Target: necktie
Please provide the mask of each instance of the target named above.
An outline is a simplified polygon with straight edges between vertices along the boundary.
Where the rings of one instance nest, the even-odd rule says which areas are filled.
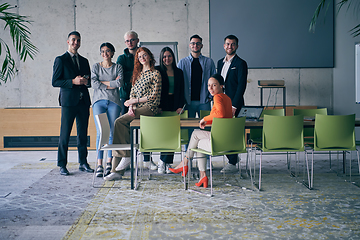
[[[76,55],[73,56],[73,61],[75,66],[77,70],[79,70],[79,66],[77,62]]]

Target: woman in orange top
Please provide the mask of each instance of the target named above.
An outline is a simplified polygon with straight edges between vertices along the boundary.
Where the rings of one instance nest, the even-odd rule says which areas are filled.
[[[217,118],[232,118],[232,105],[231,100],[228,96],[223,93],[224,81],[223,77],[219,74],[214,74],[209,78],[208,83],[208,90],[213,97],[214,103],[210,115],[206,116],[200,120],[199,127],[203,130],[207,124],[211,124],[214,117]],[[190,141],[188,145],[188,149],[183,160],[179,165],[174,168],[170,168],[168,169],[174,173],[178,173],[183,172],[182,175],[186,175],[188,171],[188,161],[193,158],[194,152],[189,149],[198,148],[208,151],[211,151],[210,140],[210,131],[207,131],[198,129],[193,131]],[[200,181],[194,185],[199,187],[203,185],[204,188],[207,188],[208,184],[208,179],[206,175],[206,163],[207,159],[205,155],[198,153],[197,152],[198,166],[200,173]]]

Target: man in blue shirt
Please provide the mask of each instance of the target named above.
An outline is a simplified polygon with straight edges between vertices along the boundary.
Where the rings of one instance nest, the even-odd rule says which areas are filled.
[[[194,118],[197,112],[200,117],[200,110],[211,110],[210,102],[211,96],[207,89],[207,82],[211,75],[215,74],[216,70],[215,65],[212,59],[206,57],[201,54],[201,50],[203,46],[202,42],[202,38],[198,35],[194,35],[190,37],[190,42],[189,46],[191,50],[190,56],[184,58],[179,61],[178,66],[184,73],[185,95],[186,105],[187,103],[188,114],[190,118]]]

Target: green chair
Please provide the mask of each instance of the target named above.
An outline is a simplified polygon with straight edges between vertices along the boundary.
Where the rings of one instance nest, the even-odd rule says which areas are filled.
[[[278,109],[264,109],[261,114],[260,119],[263,119],[264,117],[264,115],[281,116],[285,116],[285,110],[282,108]]]
[[[232,154],[247,153],[245,138],[245,117],[240,118],[214,118],[212,123],[211,130],[211,135],[210,139],[211,147],[211,151],[204,151],[206,150],[196,148],[190,150],[197,152],[210,156],[210,194],[205,194],[209,196],[213,196],[213,187],[212,160],[213,156],[221,156]],[[201,193],[204,193],[190,189],[190,183],[189,185],[189,190]],[[189,176],[188,178],[189,182],[190,180]]]
[[[308,181],[303,183],[310,189],[313,189],[314,183],[314,151],[342,151],[345,155],[347,151],[356,151],[357,155],[358,164],[360,164],[359,159],[359,154],[356,148],[355,135],[355,114],[347,115],[328,115],[316,114],[315,118],[314,137],[314,143],[311,150],[306,152],[306,166]],[[310,151],[312,153],[312,157],[311,166],[309,170],[308,156],[307,155]],[[350,183],[351,181],[351,152],[350,153]]]
[[[250,144],[250,152],[252,153],[254,149],[254,147],[261,145],[262,141],[262,128],[252,128],[254,129],[250,129],[250,132],[249,136],[248,141]],[[285,116],[285,111],[282,107],[281,109],[264,109],[260,117],[260,119],[264,119],[264,115],[281,116]],[[246,163],[246,170],[248,170],[248,160]],[[250,162],[252,162],[252,154],[250,154]],[[255,167],[256,161],[254,163],[254,169],[255,171]],[[254,171],[254,176],[255,176],[255,172]],[[255,155],[255,158],[256,160],[256,156]],[[256,150],[255,153],[256,154]]]
[[[175,116],[162,117],[150,116],[146,116],[140,115],[140,129],[139,148],[139,152],[145,154],[149,154],[150,156],[154,152],[174,152],[182,154],[181,147],[180,117],[179,115]],[[136,189],[138,185],[137,177],[138,175],[138,170],[137,161],[136,162],[136,172],[135,177]],[[185,179],[184,177],[184,186],[186,186]],[[142,177],[142,172],[140,174]]]
[[[262,129],[250,129],[250,131],[249,142],[252,144],[261,144],[262,138]],[[281,116],[285,116],[285,111],[282,107],[282,109],[264,109],[260,117],[260,119],[264,119],[264,115]],[[252,145],[251,148],[252,150]]]
[[[308,118],[313,119],[314,119],[316,114],[328,115],[327,114],[327,108],[320,108],[316,109],[293,109],[293,115],[303,115],[305,120]],[[312,127],[308,127],[310,128],[304,128],[304,143],[307,144],[313,144],[314,136],[314,128]]]
[[[200,119],[201,119],[206,116],[210,115],[210,112],[212,111],[206,110],[200,110],[200,117],[199,115]]]
[[[298,156],[296,153],[304,151],[303,124],[303,117],[299,115],[300,116],[278,116],[264,115],[263,129],[262,138],[262,143],[260,147],[260,155],[259,178],[259,190],[261,190],[261,183],[262,159],[263,153],[272,153],[279,152],[294,153]]]
[[[327,115],[327,108],[308,109],[298,109],[294,108],[293,111],[293,115],[303,115],[305,118],[310,117],[310,118],[315,117],[316,113],[317,114]]]
[[[181,144],[184,145],[188,144],[189,140],[189,133],[188,129],[181,129]],[[166,116],[174,116],[179,115],[176,111],[162,111],[161,113],[156,116],[159,116],[163,117]],[[187,119],[188,117],[188,110],[186,110],[182,113],[180,114],[180,119]]]

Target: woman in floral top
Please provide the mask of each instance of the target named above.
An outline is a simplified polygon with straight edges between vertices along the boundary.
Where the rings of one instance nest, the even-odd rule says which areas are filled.
[[[141,117],[140,115],[152,116],[156,114],[160,103],[161,87],[161,76],[159,71],[154,69],[155,61],[153,55],[150,50],[144,47],[140,47],[137,51],[135,55],[134,68],[132,82],[132,87],[129,100],[125,101],[124,105],[128,107],[129,109],[127,113],[116,119],[114,126],[113,144],[130,144],[130,123],[133,119]],[[112,167],[111,174],[105,177],[105,180],[120,180],[126,169],[130,164],[131,161],[130,156],[130,151],[114,151],[114,156],[112,160]]]

